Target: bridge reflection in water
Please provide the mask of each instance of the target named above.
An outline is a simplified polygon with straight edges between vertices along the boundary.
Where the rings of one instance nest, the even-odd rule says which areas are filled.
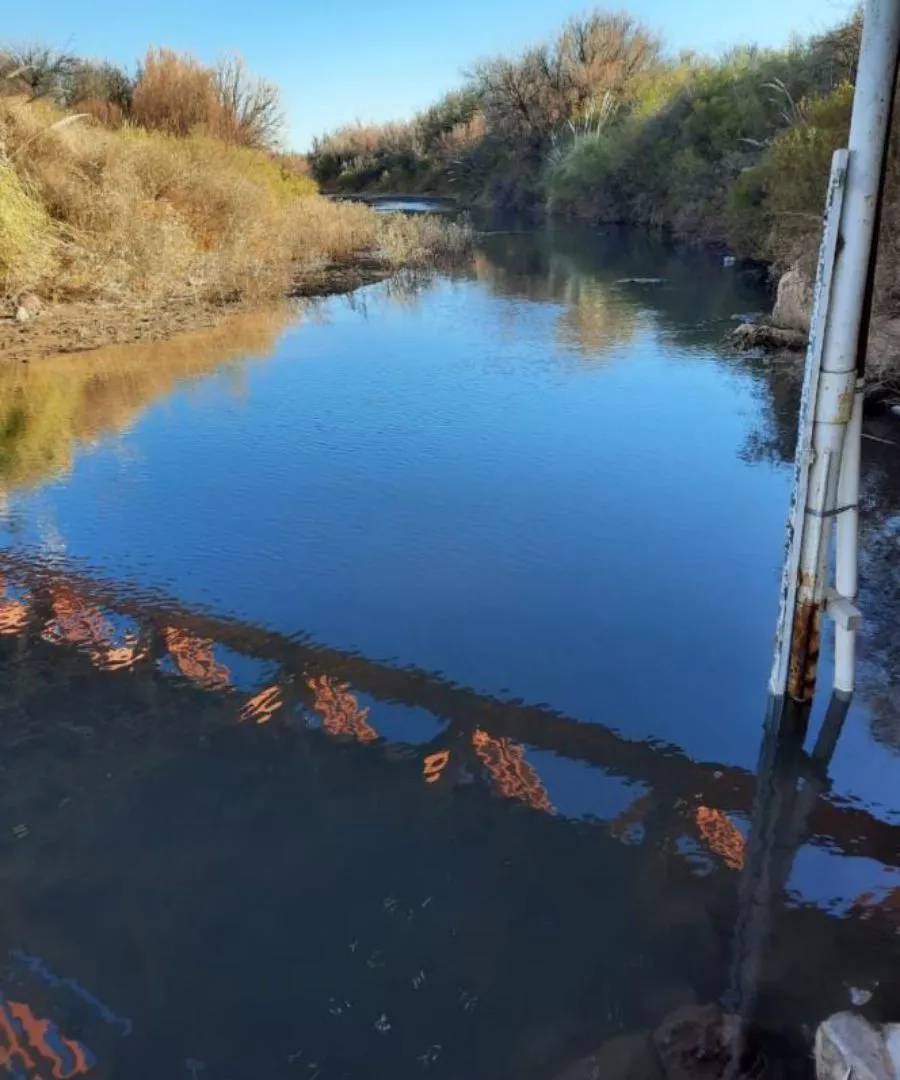
[[[56,997],[57,1021],[43,1021],[13,994],[0,1008],[1,1063],[28,1076],[111,1075],[126,1060],[130,1076],[149,1076],[190,1045],[219,1067],[239,1053],[243,1068],[277,1071],[302,1050],[305,1064],[352,1069],[346,1038],[321,1030],[317,1010],[371,1027],[406,1009],[403,1035],[365,1047],[375,1076],[399,1067],[385,1058],[387,1043],[406,1063],[465,1062],[470,1038],[482,1045],[478,1069],[535,1077],[578,1048],[587,1009],[595,1042],[599,1008],[608,1003],[608,1031],[659,1018],[646,988],[692,982],[691,995],[729,994],[734,1005],[776,1027],[836,1006],[833,971],[890,982],[889,956],[873,956],[870,941],[896,933],[896,892],[845,897],[852,918],[835,920],[799,892],[783,903],[797,852],[803,848],[900,867],[900,830],[862,808],[829,799],[826,769],[841,725],[825,729],[812,756],[769,733],[760,758],[760,781],[734,766],[695,762],[675,747],[636,741],[541,707],[501,700],[416,669],[403,669],[181,605],[59,564],[43,563],[8,552],[1,557],[0,646],[5,657],[4,722],[11,748],[2,765],[2,810],[20,815],[41,844],[16,844],[7,859],[4,936],[7,948],[40,943],[54,961],[125,1001],[138,1022],[131,1049],[97,1035],[96,1061],[80,1040],[59,1034],[72,1009]],[[573,828],[554,804],[540,768],[548,753],[590,767],[595,780],[624,779],[632,795],[624,809]],[[379,732],[379,716],[399,705],[426,709],[438,725],[401,745]],[[304,937],[302,958],[283,936],[304,910],[319,912],[323,932]],[[502,969],[505,989],[475,1036],[473,1013]],[[255,1035],[237,1036],[250,987],[262,987]],[[320,1039],[317,1050],[293,1046],[284,1020],[297,1006],[304,1041]],[[544,1023],[541,1037],[508,1057],[510,1037]],[[605,951],[611,958],[607,976],[587,972]],[[528,912],[514,911],[512,896],[530,889]],[[288,1009],[271,964],[296,1000]],[[216,801],[206,793],[212,767],[217,768]],[[278,963],[307,964],[311,979]],[[197,742],[215,750],[195,761]],[[80,688],[77,716],[68,687]],[[552,880],[563,864],[569,883]],[[197,972],[178,969],[189,955]],[[326,940],[340,958],[322,956]]]

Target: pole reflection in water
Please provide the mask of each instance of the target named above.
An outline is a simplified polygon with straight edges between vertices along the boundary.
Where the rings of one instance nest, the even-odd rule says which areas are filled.
[[[850,705],[850,696],[835,692],[811,752],[803,750],[810,708],[785,699],[770,699],[765,721],[757,774],[757,788],[738,896],[738,911],[726,1005],[740,1015],[745,1024],[742,1034],[751,1029],[758,1017],[758,1006],[764,983],[765,964],[776,912],[781,908],[797,852],[805,841],[811,812],[829,787],[828,768],[837,746]],[[739,1062],[743,1054],[737,1052],[732,1059]]]

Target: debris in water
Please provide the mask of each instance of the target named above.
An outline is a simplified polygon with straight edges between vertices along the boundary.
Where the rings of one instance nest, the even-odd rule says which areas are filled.
[[[467,1013],[473,1011],[477,1004],[478,1000],[478,996],[474,994],[470,994],[465,991],[461,991],[459,1000],[464,1012]]]
[[[386,1033],[391,1030],[391,1025],[386,1015],[382,1014],[374,1024],[375,1030],[382,1034]]]
[[[872,999],[873,995],[871,991],[855,987],[850,987],[850,996],[852,1004],[856,1007],[861,1007],[869,1003]]]
[[[440,1044],[434,1044],[428,1048],[424,1054],[418,1056],[417,1060],[421,1062],[424,1067],[428,1067],[437,1060],[441,1052],[442,1048]]]
[[[423,969],[413,978],[412,983],[414,989],[417,990],[426,983],[426,977]]]
[[[20,840],[28,836],[29,832],[27,825],[23,824],[13,826],[13,832],[16,838]]]

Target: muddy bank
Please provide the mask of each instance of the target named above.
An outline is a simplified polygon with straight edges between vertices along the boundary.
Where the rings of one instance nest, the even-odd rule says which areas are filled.
[[[175,298],[162,304],[118,304],[95,302],[73,302],[43,305],[22,321],[16,318],[16,306],[12,304],[0,321],[0,362],[26,362],[46,356],[89,351],[105,346],[145,343],[166,340],[187,332],[214,327],[235,315],[269,306],[247,300],[226,301],[215,303]],[[360,259],[350,262],[334,263],[296,276],[287,299],[318,297],[347,293],[393,276],[397,270],[376,259]]]

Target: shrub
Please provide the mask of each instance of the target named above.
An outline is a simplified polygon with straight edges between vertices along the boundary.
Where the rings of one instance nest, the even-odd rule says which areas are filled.
[[[201,131],[227,142],[256,149],[274,148],[278,143],[284,125],[278,88],[273,84],[252,75],[239,56],[224,56],[214,68],[207,68],[191,57],[165,49],[150,49],[141,66],[131,99],[130,116],[135,123],[143,127],[182,137]]]
[[[846,144],[853,99],[853,87],[845,81],[828,95],[799,103],[796,124],[776,135],[767,148],[759,164],[742,175],[732,191],[729,203],[730,228],[738,250],[772,260],[782,269],[795,262],[802,262],[809,271],[814,263],[832,156],[835,149]]]
[[[218,102],[212,72],[190,57],[180,55],[169,49],[151,49],[147,53],[139,71],[132,98],[132,117],[135,123],[146,128],[184,137],[199,128],[214,129],[218,123]]]

